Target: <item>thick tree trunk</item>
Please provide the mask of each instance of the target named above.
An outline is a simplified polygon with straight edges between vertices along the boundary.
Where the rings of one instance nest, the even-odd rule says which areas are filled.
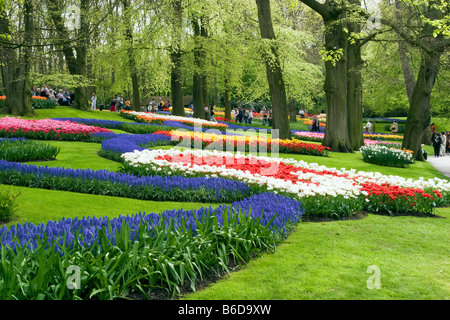
[[[131,14],[130,9],[130,5],[129,0],[123,0],[122,3],[123,3],[125,19],[125,35],[126,43],[128,58],[128,64],[132,82],[132,101],[131,101],[134,111],[141,111],[141,107],[139,83],[138,73],[137,69],[133,43],[133,26]]]
[[[266,66],[266,72],[271,94],[272,109],[273,113],[273,129],[279,130],[279,139],[291,139],[291,131],[289,123],[289,112],[287,104],[287,100],[285,87],[278,55],[278,50],[274,41],[276,39],[272,23],[270,4],[270,0],[256,0],[261,37],[270,41],[269,46],[270,53],[266,52],[263,52],[263,56]]]
[[[194,64],[193,87],[193,93],[194,111],[193,118],[205,119],[204,105],[203,94],[203,77],[201,73],[203,69],[202,65],[203,63],[202,59],[203,57],[202,53],[202,49],[199,38],[201,34],[199,21],[197,19],[193,19],[194,39],[195,43],[194,56]]]
[[[347,35],[343,31],[343,25],[336,19],[329,21],[325,21],[325,42],[326,50],[330,52],[340,49],[342,54],[337,62],[325,61],[326,71],[326,75],[324,87],[327,103],[327,123],[323,145],[328,147],[335,152],[353,152],[350,142],[348,132],[347,93],[347,43],[346,39]]]
[[[402,36],[397,35],[398,41],[398,50],[401,64],[404,77],[406,90],[409,102],[411,104],[414,87],[415,81],[411,65],[410,60],[407,54],[408,50],[408,46],[406,42],[400,37]],[[396,18],[398,23],[401,23],[401,11],[402,9],[399,1],[397,0],[395,1],[396,11]]]
[[[19,49],[14,49],[15,43],[11,43],[0,47],[0,62],[2,78],[5,90],[6,99],[5,104],[1,112],[21,116],[34,116],[35,113],[32,107],[32,103],[30,90],[28,82],[30,69],[31,49],[31,45],[33,37],[33,5],[31,0],[24,0],[24,34],[23,41],[24,47]],[[3,8],[0,8],[0,34],[6,35],[10,35],[10,23]]]
[[[182,76],[182,65],[181,67],[182,59],[181,43],[182,27],[182,0],[174,0],[172,5],[173,9],[173,17],[171,20],[173,31],[173,42],[171,46],[171,60],[172,64],[171,75],[171,86],[172,108],[172,114],[179,116],[185,116],[185,113],[183,99]]]
[[[432,55],[426,53],[422,53],[421,62],[416,84],[413,92],[409,111],[405,128],[405,132],[402,147],[414,152],[415,158],[416,160],[423,161],[424,159],[421,146],[423,132],[430,124],[430,102],[432,90],[439,70],[441,53],[436,53]]]
[[[362,118],[362,79],[361,70],[362,64],[361,53],[361,49],[358,43],[354,44],[348,44],[347,59],[347,70],[348,74],[347,83],[347,110],[348,134],[351,147],[354,150],[359,150],[360,147],[364,145]]]
[[[183,99],[182,77],[181,62],[182,57],[181,53],[178,49],[177,51],[171,53],[171,59],[173,63],[171,73],[171,86],[172,108],[172,114],[179,116],[185,116],[185,113]]]
[[[55,28],[62,42],[66,42],[61,45],[65,58],[69,72],[71,75],[80,77],[80,85],[75,90],[75,100],[73,106],[78,109],[83,110],[89,110],[88,96],[87,92],[87,88],[83,81],[86,79],[87,63],[87,49],[89,41],[89,20],[87,16],[89,14],[88,10],[89,0],[80,0],[80,21],[79,40],[71,44],[67,43],[70,39],[68,35],[69,33],[64,23],[61,13],[63,9],[63,3],[60,1],[48,1],[47,3],[49,10],[50,16],[55,26]]]

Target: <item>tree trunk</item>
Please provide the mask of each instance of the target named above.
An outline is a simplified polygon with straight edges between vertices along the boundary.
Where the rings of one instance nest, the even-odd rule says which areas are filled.
[[[230,92],[229,83],[227,78],[225,78],[225,82],[224,99],[225,117],[225,119],[232,120],[233,120],[231,117],[231,107]]]
[[[279,61],[278,50],[274,42],[275,38],[275,34],[273,29],[270,5],[270,0],[255,0],[258,8],[258,17],[261,35],[262,39],[268,39],[269,43],[269,47],[270,53],[263,51],[263,56],[266,66],[266,72],[271,94],[273,125],[273,129],[279,130],[279,139],[291,139],[291,131],[289,123],[289,114],[287,102],[285,86]]]
[[[181,62],[181,53],[178,49],[176,52],[171,52],[171,59],[173,63],[171,73],[171,86],[172,108],[172,114],[178,116],[185,116],[185,113],[183,99],[182,77]]]
[[[406,42],[402,39],[400,35],[397,35],[398,41],[398,50],[401,64],[404,77],[406,90],[409,102],[411,104],[414,87],[415,81],[411,65],[410,60],[407,54],[408,50],[408,46]],[[400,2],[397,0],[395,1],[396,11],[396,15],[397,23],[401,23],[401,7]]]
[[[88,9],[89,0],[81,0],[80,5],[80,30],[78,30],[79,40],[70,45],[70,40],[68,31],[64,23],[61,13],[63,10],[63,3],[60,1],[49,1],[47,3],[49,10],[50,16],[54,24],[60,38],[62,50],[64,54],[68,69],[71,75],[79,77],[80,85],[75,90],[75,100],[73,106],[78,109],[83,110],[89,110],[88,96],[85,83],[87,66],[87,49],[89,42],[89,18],[86,16],[89,14]]]
[[[122,3],[123,3],[125,19],[125,35],[126,43],[128,58],[128,62],[129,70],[131,74],[132,86],[132,101],[131,101],[134,111],[141,111],[141,107],[139,83],[138,73],[136,65],[136,61],[134,52],[133,37],[133,26],[131,14],[130,9],[130,5],[129,0],[123,0]]]
[[[432,55],[427,53],[422,53],[421,62],[416,84],[413,92],[409,111],[405,127],[405,132],[402,147],[414,152],[415,160],[424,161],[421,145],[423,132],[430,124],[430,102],[432,90],[439,70],[441,53],[436,53]]]
[[[182,0],[175,0],[172,5],[173,9],[173,19],[171,19],[172,26],[173,30],[173,42],[171,46],[171,60],[172,64],[171,75],[171,86],[172,108],[172,114],[178,116],[185,116],[185,113],[183,99],[182,76],[182,65],[181,67],[182,59],[181,43],[182,23]]]
[[[347,93],[347,56],[346,58],[347,47],[346,34],[344,34],[342,22],[339,22],[337,18],[329,21],[325,21],[325,47],[328,52],[337,52],[338,49],[342,50],[339,60],[334,62],[330,61],[325,61],[326,73],[324,88],[326,94],[327,106],[327,123],[323,145],[328,147],[335,152],[353,152],[349,139],[348,132]]]
[[[194,39],[195,43],[194,56],[194,64],[193,87],[193,93],[194,111],[193,118],[205,119],[204,107],[203,92],[203,87],[202,64],[202,49],[199,38],[200,36],[200,25],[197,19],[193,19]]]
[[[297,114],[296,103],[295,99],[291,98],[289,101],[290,118],[290,122],[293,123],[297,122]]]
[[[31,45],[33,37],[33,5],[31,0],[24,0],[24,28],[23,47],[18,49],[14,48],[15,44],[11,42],[0,47],[0,61],[2,78],[5,89],[6,100],[3,108],[0,112],[21,116],[34,116],[35,113],[32,107],[32,102],[30,90],[28,82],[30,69],[31,49]],[[3,7],[0,7],[0,34],[6,35],[10,35],[10,24]]]
[[[348,44],[347,59],[347,111],[348,133],[350,145],[353,150],[359,150],[360,147],[364,145],[362,118],[362,79],[361,70],[362,66],[361,49],[358,42],[354,44]]]

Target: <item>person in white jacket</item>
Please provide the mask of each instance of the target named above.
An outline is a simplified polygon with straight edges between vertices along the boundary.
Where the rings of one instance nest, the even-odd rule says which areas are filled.
[[[96,104],[97,100],[96,95],[94,92],[91,98],[91,110],[96,110]]]
[[[440,156],[444,157],[446,153],[447,138],[444,131],[443,133],[442,131],[441,136],[442,141],[441,145]]]

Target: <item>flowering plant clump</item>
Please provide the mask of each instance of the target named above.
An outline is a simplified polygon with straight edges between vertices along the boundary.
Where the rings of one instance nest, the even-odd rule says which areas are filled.
[[[269,193],[255,196],[213,209],[207,206],[197,210],[168,210],[160,214],[150,213],[141,213],[109,219],[92,217],[59,220],[37,225],[27,223],[0,228],[0,253],[1,257],[0,280],[8,285],[0,286],[0,299],[47,299],[81,300],[94,298],[100,300],[122,298],[130,292],[139,290],[144,293],[163,287],[173,295],[180,294],[180,287],[188,285],[195,291],[197,280],[212,272],[223,271],[229,272],[229,265],[245,263],[264,252],[273,252],[277,243],[285,238],[302,216],[304,210],[298,201]],[[83,273],[78,285],[82,290],[70,290],[66,267],[75,264]],[[33,290],[24,290],[24,284],[36,279],[36,274],[40,278]],[[105,291],[105,283],[113,284],[113,288]]]
[[[60,147],[53,146],[39,142],[25,139],[21,138],[13,138],[9,139],[0,139],[0,159],[15,162],[40,161],[43,160],[51,160],[56,158],[60,151]]]
[[[284,139],[273,139],[262,136],[250,136],[228,135],[208,133],[177,131],[158,131],[154,134],[161,134],[171,136],[175,142],[187,147],[192,147],[196,148],[201,146],[202,149],[209,148],[224,150],[245,152],[272,151],[272,147],[278,147],[278,151],[282,153],[303,154],[321,156],[327,156],[330,148],[317,144],[305,143],[295,139],[290,140]],[[189,139],[188,143],[183,143],[184,139]]]
[[[337,200],[348,214],[365,208],[378,212],[423,212],[430,213],[436,204],[448,201],[448,194],[450,190],[450,183],[436,179],[425,183],[421,181],[403,181],[398,177],[378,177],[362,172],[357,174],[352,171],[323,168],[290,159],[282,159],[241,155],[224,152],[164,150],[143,150],[121,155],[125,160],[124,171],[138,175],[165,175],[169,172],[186,176],[222,177],[243,181],[251,185],[256,185],[272,192],[290,196],[302,200],[306,209],[306,214],[313,213],[320,214],[322,210],[329,210],[324,206],[331,198],[335,207]],[[380,196],[386,197],[385,201],[376,201]],[[395,192],[390,189],[395,187]],[[419,201],[421,206],[416,205]]]
[[[89,126],[68,121],[59,121],[47,119],[41,120],[29,120],[11,117],[5,116],[7,117],[0,118],[0,136],[7,137],[22,137],[41,140],[82,140],[86,141],[90,139],[90,134],[98,132],[111,132],[110,130],[93,126]]]
[[[177,121],[189,126],[193,127],[197,125],[205,128],[214,129],[224,129],[228,127],[226,124],[200,119],[185,117],[175,116],[171,115],[157,114],[142,112],[129,111],[121,110],[121,115],[126,118],[134,120],[138,122],[153,123],[158,124],[162,124],[166,121]]]
[[[32,107],[35,109],[54,109],[56,106],[56,101],[52,99],[47,99],[46,97],[34,96],[32,98]]]
[[[360,152],[362,155],[365,162],[386,166],[399,167],[404,167],[414,162],[413,154],[411,151],[398,149],[386,146],[371,145],[367,145],[360,148]]]

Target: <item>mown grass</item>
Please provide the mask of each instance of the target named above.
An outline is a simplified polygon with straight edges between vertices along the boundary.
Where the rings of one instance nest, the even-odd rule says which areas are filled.
[[[25,164],[33,165],[55,167],[61,167],[75,169],[84,169],[117,171],[120,168],[120,164],[114,161],[103,158],[98,156],[98,153],[101,149],[101,144],[97,143],[76,142],[56,141],[44,141],[47,143],[54,146],[60,147],[60,152],[56,158],[56,160],[49,161],[27,162]]]
[[[139,212],[154,213],[159,213],[165,210],[169,210],[182,208],[186,210],[197,209],[207,205],[203,203],[189,203],[148,201],[106,196],[92,195],[60,191],[10,186],[0,184],[0,191],[11,190],[16,194],[20,193],[17,202],[18,206],[15,219],[7,223],[7,225],[29,222],[35,224],[58,220],[63,218],[86,217],[91,216],[102,217],[106,216],[112,218],[122,215],[131,215]],[[214,209],[219,204],[211,204]]]
[[[203,290],[192,294],[186,295],[183,299],[200,300],[254,299],[259,300],[384,300],[392,299],[401,300],[447,300],[450,294],[450,249],[448,248],[450,208],[441,208],[436,213],[446,218],[396,217],[379,216],[370,214],[365,219],[316,223],[310,222],[301,222],[283,244],[278,247],[276,253],[253,260],[241,270],[233,273]],[[373,272],[368,273],[368,267],[373,265],[379,267],[381,289],[369,289],[367,283]]]
[[[123,118],[116,112],[94,110],[82,111],[71,107],[63,106],[58,106],[54,109],[41,109],[35,110],[36,115],[33,117],[21,117],[27,119],[36,119],[59,118],[82,118],[95,119],[112,120],[128,122],[133,122]],[[4,114],[0,116],[5,116]]]

